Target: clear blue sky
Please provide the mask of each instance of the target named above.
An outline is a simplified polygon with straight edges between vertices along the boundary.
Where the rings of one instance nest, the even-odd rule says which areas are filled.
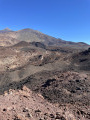
[[[57,38],[61,38],[68,41],[73,41],[77,42],[79,41],[86,42],[90,44],[90,0],[0,0],[0,29],[3,29],[7,27],[13,30],[17,30],[26,28],[30,28],[41,31],[42,32],[49,35],[53,36]]]

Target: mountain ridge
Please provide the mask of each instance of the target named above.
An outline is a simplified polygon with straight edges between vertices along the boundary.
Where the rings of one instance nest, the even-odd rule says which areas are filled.
[[[4,28],[6,29],[0,30],[0,32],[12,32],[14,31],[8,28]]]
[[[54,110],[53,106],[58,104],[60,111],[61,109],[62,104],[64,107],[63,111],[64,110],[65,112],[67,107],[67,117],[69,113],[69,110],[75,118],[76,119],[70,118],[66,118],[66,114],[65,116],[61,114],[60,115],[58,119],[69,120],[71,119],[76,120],[82,119],[85,120],[89,120],[90,118],[90,84],[90,50],[89,45],[87,45],[83,43],[73,44],[73,42],[66,43],[68,42],[65,41],[56,39],[47,35],[36,32],[38,31],[28,30],[21,30],[21,31],[0,33],[0,44],[1,46],[1,42],[5,45],[4,41],[5,43],[6,41],[6,45],[9,44],[9,47],[3,46],[5,47],[0,47],[0,98],[1,104],[4,99],[3,108],[1,105],[0,110],[1,110],[0,114],[0,117],[3,116],[3,120],[5,120],[7,114],[7,118],[8,120],[13,115],[16,115],[16,114],[15,110],[18,112],[18,109],[12,109],[15,104],[15,108],[19,105],[20,114],[21,114],[25,115],[25,111],[27,110],[23,109],[29,107],[27,103],[30,103],[30,107],[28,110],[28,111],[32,109],[34,110],[29,113],[33,112],[35,118],[36,111],[43,114],[44,115],[43,120],[44,120],[45,115],[46,111],[46,109],[44,114],[39,106],[38,102],[36,97],[32,96],[26,96],[26,95],[30,95],[28,92],[30,89],[30,93],[32,92],[37,93],[33,95],[37,96],[37,94],[39,94],[46,102],[46,100],[52,104],[53,111]],[[48,120],[53,120],[57,119],[56,116],[56,111],[54,116],[51,114],[48,115],[50,116]],[[31,104],[30,99],[36,104],[31,107]],[[16,119],[12,118],[11,119],[15,120],[19,119],[18,115],[14,118]],[[42,109],[48,107],[48,105],[43,101],[46,107],[43,107]],[[33,120],[40,120],[36,115],[36,119],[30,119]],[[25,93],[27,94],[24,94],[22,100],[21,99],[22,94],[20,93]],[[25,86],[27,87],[24,92],[23,90],[24,85]],[[13,43],[14,40],[17,40],[16,43]],[[22,106],[24,105],[24,99],[25,101],[25,106],[27,107]],[[27,88],[29,90],[25,92]],[[17,100],[16,98],[21,98]],[[9,98],[7,101],[7,97]],[[13,110],[13,114],[12,114],[12,110]],[[61,119],[61,115],[63,116]],[[51,42],[52,44],[48,43]],[[59,43],[59,46],[55,46],[58,45]],[[38,109],[35,108],[39,107]],[[42,118],[42,116],[39,117]],[[85,49],[88,48],[87,50]],[[16,94],[13,93],[15,92]],[[18,92],[18,97],[17,95]],[[33,97],[34,99],[31,98]],[[42,103],[41,106],[43,105]]]
[[[13,31],[8,28],[3,29],[5,30],[0,30],[0,42],[3,43],[1,42],[5,43],[1,45],[4,46],[10,46],[15,44],[21,41],[32,42],[41,42],[48,46],[59,46],[68,47],[75,48],[79,49],[78,48],[86,49],[90,46],[86,43],[82,42],[76,42],[61,40],[63,39],[53,37],[45,34],[39,31],[28,28],[16,31]],[[14,38],[14,42],[13,44],[13,40]],[[9,43],[8,45],[6,44]]]

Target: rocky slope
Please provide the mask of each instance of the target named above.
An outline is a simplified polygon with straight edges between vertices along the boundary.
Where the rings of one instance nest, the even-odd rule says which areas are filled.
[[[0,120],[89,120],[90,118],[90,49],[84,50],[90,46],[83,43],[76,43],[68,42],[48,36],[36,31],[30,29],[26,29],[18,31],[12,31],[8,29],[4,29],[6,30],[0,31],[1,40],[0,55]],[[15,39],[15,44],[14,42]]]
[[[38,94],[35,93],[30,90],[26,87],[25,86],[21,89],[23,90],[16,90],[18,91],[12,90],[10,88],[9,93],[5,92],[4,95],[0,96],[0,119],[3,120],[89,120],[88,115],[89,114],[85,115],[83,110],[83,108],[81,112],[80,110],[74,108],[75,106],[72,107],[72,106],[68,104],[69,105],[60,106],[57,104],[52,104],[48,102],[44,99],[42,95]]]
[[[89,49],[75,54],[72,56],[72,62],[74,66],[74,68],[80,70],[78,71],[82,70],[83,72],[83,70],[88,72],[89,70],[90,72],[90,47]]]
[[[32,42],[41,42],[45,44],[45,45],[54,46],[58,46],[69,47],[79,49],[84,48],[82,49],[86,49],[90,46],[89,45],[82,42],[76,43],[68,41],[63,41],[65,40],[55,38],[48,35],[42,33],[38,31],[30,29],[25,29],[17,31],[13,31],[9,29],[3,29],[5,30],[1,30],[0,33],[0,40],[1,44],[0,46],[8,46],[12,45],[21,41]]]

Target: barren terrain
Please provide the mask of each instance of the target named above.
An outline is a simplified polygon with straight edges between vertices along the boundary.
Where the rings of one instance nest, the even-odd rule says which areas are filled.
[[[0,31],[0,88],[0,120],[89,120],[90,118],[90,50],[90,46],[84,43],[79,43],[67,42],[60,39],[57,39],[36,31],[30,29],[26,29],[18,31],[12,31],[8,29]]]

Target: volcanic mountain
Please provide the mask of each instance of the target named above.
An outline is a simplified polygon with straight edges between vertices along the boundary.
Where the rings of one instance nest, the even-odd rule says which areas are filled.
[[[86,49],[90,46],[88,44],[81,42],[78,43],[67,41],[57,38],[44,34],[36,30],[29,29],[25,29],[16,31],[13,31],[8,28],[7,28],[3,30],[0,30],[0,41],[1,45],[0,46],[10,46],[15,44],[16,43],[21,42],[19,41],[34,42],[41,42],[45,44],[45,45],[52,46],[58,46],[69,47],[79,49],[77,48],[81,49],[80,48]]]
[[[17,31],[13,31],[9,29],[5,29],[0,31],[0,88],[0,120],[7,120],[5,119],[14,120],[81,120],[90,120],[90,50],[90,46],[82,42],[78,43],[70,42],[55,38],[44,34],[35,30],[29,29],[25,29]]]

